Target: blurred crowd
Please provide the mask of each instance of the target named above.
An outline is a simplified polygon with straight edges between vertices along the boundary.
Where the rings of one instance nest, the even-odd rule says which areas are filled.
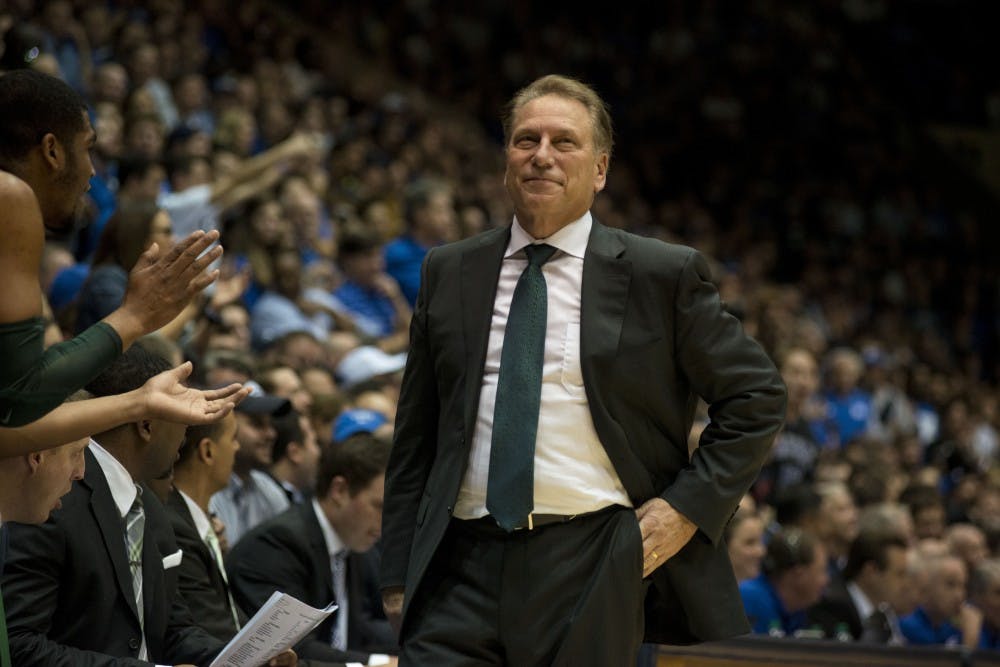
[[[913,85],[882,86],[892,73],[869,67],[877,34],[906,51],[927,26],[878,1],[787,3],[672,2],[613,16],[611,7],[569,17],[532,3],[303,3],[294,10],[251,0],[81,2],[13,0],[0,16],[5,45],[0,68],[32,67],[60,76],[86,97],[97,134],[87,212],[70,239],[48,245],[41,276],[53,313],[52,341],[81,331],[119,306],[131,268],[151,242],[164,248],[195,229],[219,229],[225,250],[217,284],[144,345],[175,363],[190,358],[202,387],[253,381],[257,398],[286,398],[304,425],[278,434],[260,403],[237,414],[239,448],[230,484],[212,499],[231,545],[258,522],[309,495],[315,483],[318,454],[301,452],[314,432],[316,452],[361,433],[389,438],[422,260],[429,248],[511,221],[501,178],[498,109],[516,87],[552,70],[591,82],[610,103],[618,131],[608,186],[595,202],[595,217],[611,225],[695,247],[711,258],[722,298],[775,359],[790,390],[787,423],[766,466],[730,527],[728,544],[756,632],[902,643],[958,643],[995,648],[1000,640],[1000,411],[997,303],[1000,279],[984,214],[948,190],[917,159],[912,138],[927,119],[996,124],[998,87],[981,75],[962,82],[968,50],[935,68],[946,104],[911,105]],[[253,515],[225,514],[248,482],[277,488],[279,500]]]

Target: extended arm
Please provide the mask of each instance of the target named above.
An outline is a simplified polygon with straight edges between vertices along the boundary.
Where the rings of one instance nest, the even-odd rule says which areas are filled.
[[[124,394],[62,404],[35,422],[16,428],[0,428],[0,457],[15,456],[56,446],[105,431],[116,426],[148,417],[189,424],[202,424],[216,421],[230,412],[250,391],[237,385],[215,390],[202,391],[186,387],[181,383],[190,373],[192,364],[187,363],[153,377],[137,390]]]

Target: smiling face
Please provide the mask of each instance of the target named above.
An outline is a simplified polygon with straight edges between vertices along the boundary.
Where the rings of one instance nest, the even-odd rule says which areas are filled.
[[[609,155],[595,149],[593,123],[585,106],[577,100],[550,94],[533,99],[522,106],[514,115],[506,157],[505,185],[513,202],[518,221],[534,238],[545,238],[584,215],[591,205],[595,196],[605,186]]]

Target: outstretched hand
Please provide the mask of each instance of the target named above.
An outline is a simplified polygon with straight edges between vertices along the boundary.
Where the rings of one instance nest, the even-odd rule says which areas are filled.
[[[155,242],[140,256],[129,276],[128,287],[121,307],[117,312],[125,322],[126,332],[118,330],[123,339],[130,336],[138,337],[157,330],[173,320],[190,301],[192,297],[200,292],[218,278],[218,269],[205,273],[206,269],[223,254],[223,248],[219,246],[209,249],[220,238],[217,231],[206,232],[198,230],[174,246],[169,252],[163,253]]]
[[[183,381],[191,374],[192,366],[189,361],[175,368],[163,372],[149,379],[139,391],[144,393],[145,412],[148,417],[167,421],[192,425],[211,423],[220,420],[231,412],[239,402],[249,395],[251,389],[237,383],[222,388],[210,390],[201,390],[184,386]]]
[[[656,569],[684,547],[697,530],[697,526],[686,517],[675,509],[665,500],[659,497],[655,497],[646,502],[636,511],[643,542],[643,577],[647,577]]]

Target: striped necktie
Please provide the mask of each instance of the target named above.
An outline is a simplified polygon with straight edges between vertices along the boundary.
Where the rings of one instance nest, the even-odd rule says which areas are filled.
[[[145,638],[144,619],[142,555],[145,518],[143,509],[141,489],[137,487],[137,495],[125,519],[126,531],[126,547],[133,588],[134,597],[142,634],[142,638],[138,656],[138,660],[146,660],[148,656],[148,651]]]

